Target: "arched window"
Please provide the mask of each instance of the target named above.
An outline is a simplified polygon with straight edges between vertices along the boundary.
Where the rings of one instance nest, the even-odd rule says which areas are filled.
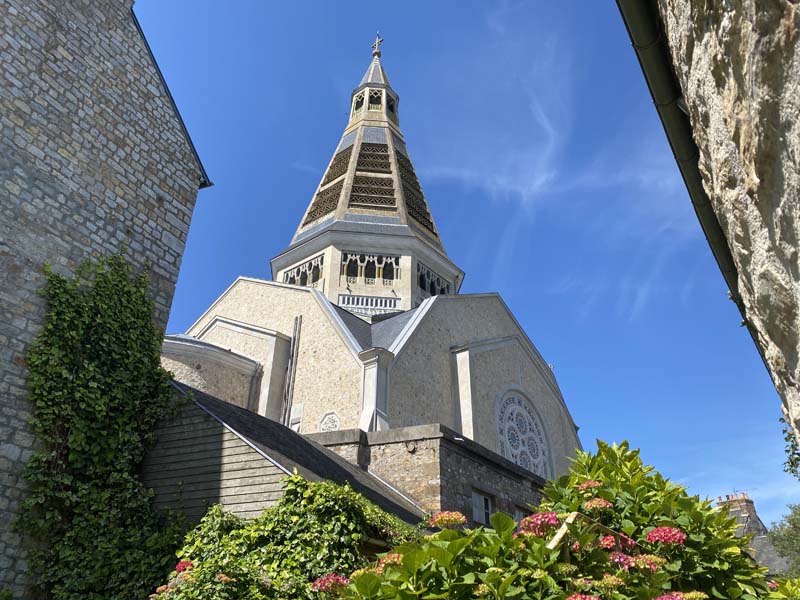
[[[388,95],[387,99],[387,103],[388,111],[392,114],[396,113],[395,112],[395,99]]]
[[[346,271],[346,277],[358,277],[358,262],[355,257],[351,257],[347,262]]]
[[[311,274],[311,284],[315,283],[319,280],[320,276],[320,268],[316,265],[312,267]]]
[[[437,295],[437,292],[435,283],[433,279],[432,278],[429,284],[429,293],[432,295]]]
[[[363,107],[364,103],[364,93],[362,92],[355,97],[353,112],[355,114],[360,112]]]
[[[303,286],[307,285],[308,281],[308,277],[307,273],[304,271],[300,273],[299,280],[299,285]]]
[[[292,274],[293,275],[289,275],[286,279],[286,283],[294,285],[296,282],[295,276]]]
[[[497,442],[498,453],[526,469],[546,479],[553,478],[552,458],[549,444],[542,420],[534,406],[526,396],[517,390],[511,390],[498,397],[496,408]]]
[[[420,272],[418,276],[418,283],[419,287],[423,290],[426,290],[427,286],[427,284],[425,276],[423,272]]]
[[[374,280],[376,277],[376,265],[374,260],[369,260],[366,264],[364,270],[364,274],[365,278]]]
[[[392,261],[388,261],[384,264],[383,269],[382,278],[385,280],[395,280],[395,272],[394,265]]]

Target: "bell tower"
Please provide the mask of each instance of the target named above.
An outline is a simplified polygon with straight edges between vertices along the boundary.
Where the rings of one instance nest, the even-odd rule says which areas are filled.
[[[457,294],[465,274],[447,256],[405,144],[399,124],[399,96],[392,88],[381,62],[381,39],[378,35],[373,45],[372,59],[361,81],[352,93],[349,120],[327,168],[302,218],[289,247],[270,262],[274,281],[318,288],[331,302],[365,318],[412,309],[432,295]]]

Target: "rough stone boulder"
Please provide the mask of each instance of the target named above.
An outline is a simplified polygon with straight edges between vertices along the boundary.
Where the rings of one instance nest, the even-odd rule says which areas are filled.
[[[738,271],[738,283],[749,328],[753,331],[783,402],[784,411],[800,440],[800,263],[797,256],[800,233],[800,7],[797,0],[717,0],[657,0],[673,62],[688,110],[696,143],[700,149],[699,166],[705,188],[726,238]]]

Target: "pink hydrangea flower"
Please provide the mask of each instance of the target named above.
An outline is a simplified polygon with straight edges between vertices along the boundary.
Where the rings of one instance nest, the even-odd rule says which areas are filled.
[[[581,594],[577,593],[579,594],[574,594],[568,597],[566,600],[602,600],[597,596],[585,594]]]
[[[614,505],[609,501],[600,497],[596,497],[586,501],[582,505],[583,509],[589,511],[599,509],[606,509],[611,507]]]
[[[311,586],[313,591],[320,592],[333,592],[350,584],[350,580],[348,578],[338,574],[331,573],[315,580]]]
[[[679,529],[672,527],[663,526],[661,527],[657,527],[649,532],[646,537],[647,541],[651,543],[657,542],[675,545],[683,545],[687,536],[684,532]]]
[[[584,491],[588,489],[593,489],[601,487],[602,483],[598,481],[589,479],[578,485],[577,488],[580,491]]]
[[[627,554],[620,552],[611,552],[609,555],[609,561],[613,564],[626,571],[635,564],[635,559]]]
[[[637,568],[650,570],[652,572],[656,572],[659,568],[668,562],[663,558],[655,555],[647,554],[634,556],[634,563]]]
[[[770,590],[777,590],[779,586],[777,582],[773,581],[768,581],[768,586]]]
[[[458,527],[466,523],[466,518],[462,513],[455,511],[441,511],[432,516],[429,521],[428,526],[443,529],[450,529]]]
[[[521,520],[520,525],[520,530],[524,533],[529,533],[536,536],[541,537],[545,536],[551,529],[559,525],[559,520],[555,512],[548,512],[546,511],[533,514],[528,516]]]
[[[601,538],[598,543],[598,547],[605,549],[612,549],[616,547],[618,542],[620,547],[627,548],[631,548],[635,546],[636,542],[630,538],[624,535],[615,536],[610,534]]]
[[[176,573],[180,573],[193,567],[193,563],[190,561],[181,561],[176,564],[176,565],[174,569]]]

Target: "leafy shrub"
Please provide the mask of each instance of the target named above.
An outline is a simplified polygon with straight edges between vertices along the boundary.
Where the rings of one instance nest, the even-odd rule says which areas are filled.
[[[441,598],[464,599],[473,597],[549,600],[649,600],[657,598],[664,600],[715,598],[737,600],[783,597],[778,590],[770,594],[763,571],[746,555],[746,540],[735,537],[735,520],[671,482],[641,462],[638,451],[631,451],[626,443],[612,447],[599,441],[597,454],[579,453],[569,474],[547,485],[544,491],[545,499],[535,514],[522,521],[520,528],[509,516],[499,513],[492,516],[492,528],[447,529],[393,549],[394,560],[351,574],[352,583],[328,592],[329,596],[369,599]]]
[[[769,532],[769,538],[778,554],[789,561],[789,566],[784,575],[796,577],[800,577],[800,504],[796,505],[789,505],[789,514],[783,516],[780,522],[773,525]]]
[[[76,279],[68,279],[45,268],[48,309],[45,326],[28,351],[29,397],[33,407],[32,424],[40,447],[29,460],[25,474],[30,491],[16,525],[35,542],[28,556],[31,578],[49,597],[58,600],[112,600],[144,597],[167,566],[184,530],[179,521],[168,519],[153,509],[151,496],[135,475],[154,428],[172,400],[169,374],[160,367],[161,332],[152,323],[153,308],[145,274],[134,275],[123,258],[115,257],[84,266]]]
[[[198,526],[187,534],[184,545],[178,552],[179,562],[166,584],[160,587],[151,597],[173,600],[276,599],[316,598],[311,582],[333,571],[348,572],[368,564],[363,545],[370,539],[377,539],[391,545],[410,541],[416,537],[416,530],[378,508],[348,486],[339,486],[330,482],[312,483],[295,474],[284,480],[285,492],[279,504],[266,510],[257,519],[243,519],[226,512],[219,505],[211,507]]]

